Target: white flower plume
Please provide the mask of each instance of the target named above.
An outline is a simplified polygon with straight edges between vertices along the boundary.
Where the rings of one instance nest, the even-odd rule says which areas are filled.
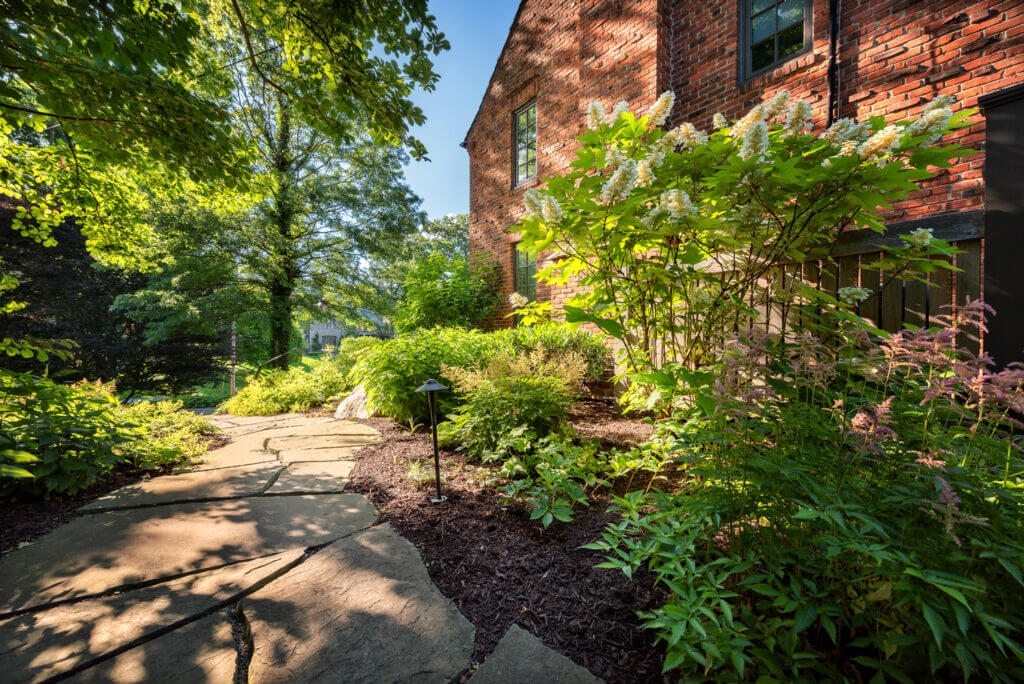
[[[667,119],[675,103],[675,94],[671,91],[665,91],[654,104],[648,114],[649,123],[654,126],[662,126]]]

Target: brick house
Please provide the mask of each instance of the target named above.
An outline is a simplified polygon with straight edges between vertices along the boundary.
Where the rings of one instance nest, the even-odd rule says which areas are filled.
[[[571,294],[570,288],[553,289],[533,281],[534,264],[516,250],[517,234],[505,232],[523,216],[522,194],[542,178],[565,170],[575,154],[575,136],[583,131],[587,103],[598,100],[608,109],[624,98],[634,111],[644,111],[667,88],[678,95],[670,126],[685,120],[707,130],[716,111],[734,119],[783,88],[812,104],[818,125],[837,118],[881,115],[890,120],[918,117],[924,104],[939,94],[955,94],[960,107],[980,108],[976,125],[964,130],[963,144],[979,151],[925,184],[886,216],[893,231],[932,226],[939,236],[957,241],[968,250],[960,266],[975,273],[981,295],[1003,313],[985,345],[998,359],[1024,346],[1016,260],[1024,251],[1024,233],[1013,229],[1024,222],[1024,2],[1018,0],[675,0],[522,0],[478,111],[464,142],[470,161],[470,250],[493,254],[503,266],[503,290],[557,302]]]

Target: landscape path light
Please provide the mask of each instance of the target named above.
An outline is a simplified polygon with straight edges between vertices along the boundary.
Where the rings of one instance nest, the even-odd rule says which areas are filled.
[[[435,470],[436,497],[431,498],[431,502],[436,504],[446,502],[446,497],[441,494],[441,480],[439,464],[438,438],[437,423],[437,411],[436,392],[449,389],[433,379],[429,379],[415,391],[427,394],[431,421]]]

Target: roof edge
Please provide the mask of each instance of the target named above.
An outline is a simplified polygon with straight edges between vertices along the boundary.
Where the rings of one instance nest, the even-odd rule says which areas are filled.
[[[460,146],[467,149],[469,136],[478,121],[483,104],[487,97],[489,92],[490,86],[494,79],[499,65],[509,45],[512,35],[517,27],[523,10],[528,0],[520,0],[520,2],[504,42],[487,83],[483,96],[472,121],[460,145]]]

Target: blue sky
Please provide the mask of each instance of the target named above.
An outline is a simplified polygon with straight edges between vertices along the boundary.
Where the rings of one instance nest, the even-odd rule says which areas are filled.
[[[426,114],[427,124],[414,130],[415,134],[427,146],[430,162],[411,161],[407,168],[407,178],[411,187],[423,200],[423,209],[432,219],[451,213],[468,213],[469,203],[468,154],[460,146],[480,102],[518,6],[518,0],[430,0],[430,10],[437,18],[439,28],[445,33],[452,48],[435,59],[435,71],[441,76],[436,89],[431,93],[417,92],[412,99]]]

